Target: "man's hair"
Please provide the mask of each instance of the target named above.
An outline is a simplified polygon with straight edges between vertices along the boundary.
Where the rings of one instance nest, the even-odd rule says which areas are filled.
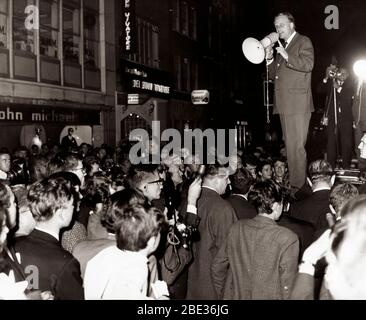
[[[253,204],[253,206],[257,209],[258,213],[262,213],[271,214],[272,212],[272,205],[276,202],[282,202],[283,198],[282,190],[280,186],[272,180],[268,179],[268,180],[257,182],[253,185],[248,195],[249,202]]]
[[[258,163],[258,159],[252,154],[248,154],[244,156],[243,157],[243,164],[244,166],[248,166],[248,165],[257,167]]]
[[[36,156],[31,158],[29,166],[30,178],[32,182],[38,181],[43,179],[47,177],[42,172],[41,168],[43,167],[45,172],[47,172],[46,175],[48,175],[48,159],[42,156]]]
[[[118,216],[123,212],[124,208],[135,205],[139,205],[146,206],[146,199],[143,194],[139,191],[134,189],[126,189],[117,192],[110,196],[109,201],[108,209],[102,217],[101,219],[102,225],[104,225],[109,232],[114,233],[115,231],[114,226]]]
[[[116,220],[114,225],[115,229],[117,243],[117,247],[121,250],[137,251],[145,249],[150,238],[159,234],[161,228],[160,219],[161,215],[160,211],[154,208],[147,210],[141,205],[136,205],[128,207],[119,207],[118,202],[110,209],[113,210],[121,211],[115,214]]]
[[[272,169],[273,165],[273,163],[271,159],[265,159],[259,162],[257,167],[256,168],[257,173],[261,173],[263,168],[265,167],[263,166],[270,165]]]
[[[72,192],[68,189],[66,179],[63,184],[61,178],[59,179],[48,178],[38,182],[34,183],[30,188],[28,194],[28,199],[30,207],[32,214],[36,221],[46,221],[52,218],[55,212],[60,209],[65,207],[65,203],[73,199]]]
[[[290,22],[294,24],[294,28],[295,26],[295,20],[292,14],[288,12],[282,12],[278,13],[275,17],[275,19],[280,16],[286,16]]]
[[[234,174],[230,176],[231,184],[234,193],[246,194],[249,190],[254,181],[254,179],[252,175],[248,170],[244,168],[240,168]]]
[[[358,190],[355,186],[350,183],[343,183],[335,186],[332,190],[330,194],[330,202],[335,211],[338,213],[349,200],[356,198],[359,194]]]
[[[210,164],[206,165],[204,176],[204,179],[208,179],[210,180],[216,177],[217,176],[225,174],[229,174],[227,173],[229,172],[227,166],[228,165],[220,164],[217,160],[215,164]]]
[[[157,172],[158,172],[158,166],[156,165],[147,164],[145,165],[140,165],[132,167],[129,172],[126,178],[126,187],[129,188],[139,189],[144,182]]]
[[[78,162],[82,160],[81,159],[77,154],[70,153],[65,156],[65,161],[64,168],[66,171],[76,169],[78,165]]]
[[[333,174],[333,170],[331,164],[326,160],[317,160],[312,162],[309,166],[308,171],[309,177],[312,183],[314,184],[321,181],[329,183]]]
[[[50,175],[54,173],[59,172],[64,170],[65,161],[60,157],[54,157],[48,162],[47,167],[48,175]]]

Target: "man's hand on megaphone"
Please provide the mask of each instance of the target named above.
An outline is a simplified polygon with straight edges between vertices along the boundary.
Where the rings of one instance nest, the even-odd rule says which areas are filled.
[[[274,47],[270,46],[266,48],[265,49],[265,53],[266,53],[265,57],[268,61],[269,60],[273,59],[273,48]]]
[[[280,46],[276,48],[278,54],[279,53],[287,62],[288,60],[288,54],[285,49],[286,48],[284,48]]]

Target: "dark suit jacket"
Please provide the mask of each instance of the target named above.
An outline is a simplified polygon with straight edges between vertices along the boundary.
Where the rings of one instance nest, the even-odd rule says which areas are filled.
[[[62,299],[79,300],[84,299],[84,295],[82,285],[82,280],[80,274],[80,266],[78,261],[68,252],[62,248],[58,240],[52,236],[44,232],[35,229],[31,234],[25,237],[20,237],[16,239],[15,246],[15,250],[20,253],[20,262],[26,275],[29,276],[29,266],[34,266],[38,268],[39,276],[39,288],[34,288],[43,291],[51,291],[56,299]]]
[[[328,228],[328,224],[326,219],[326,215],[329,211],[329,202],[330,190],[322,190],[313,192],[313,194],[307,198],[292,205],[290,207],[289,215],[299,220],[305,221],[309,223],[313,226],[315,230],[322,230]]]
[[[274,79],[275,91],[274,107],[273,114],[277,113],[286,115],[293,114],[304,114],[314,111],[311,87],[311,74],[314,64],[314,50],[311,40],[307,37],[296,33],[294,37],[286,49],[288,56],[288,62],[285,61],[280,54],[277,54],[274,62],[269,65],[270,78]]]
[[[226,200],[231,204],[235,211],[238,219],[245,219],[254,218],[257,214],[257,212],[254,206],[252,205],[244,198],[242,196],[233,194],[234,195],[229,196]]]
[[[216,254],[219,248],[226,238],[230,227],[237,219],[235,212],[230,203],[225,200],[216,192],[210,189],[203,187],[202,192],[197,204],[197,213],[201,220],[198,228],[200,240],[192,244],[193,258],[193,262],[188,271],[187,295],[187,299],[193,299],[197,300],[208,299],[218,299],[213,286],[210,269],[212,261]]]

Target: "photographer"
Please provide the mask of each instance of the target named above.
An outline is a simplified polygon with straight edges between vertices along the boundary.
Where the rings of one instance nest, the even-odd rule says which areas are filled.
[[[201,192],[201,179],[199,176],[189,187],[187,202],[187,206],[179,212],[172,206],[168,204],[170,212],[173,212],[173,216],[170,220],[171,227],[167,231],[162,237],[166,236],[167,241],[163,241],[157,253],[159,257],[162,276],[163,280],[167,282],[172,299],[184,298],[186,287],[184,279],[181,284],[179,277],[184,272],[186,267],[192,261],[192,254],[189,247],[187,249],[182,246],[190,243],[189,235],[198,227],[200,219],[197,215],[197,211],[196,204]],[[127,186],[141,191],[150,205],[152,201],[160,199],[164,180],[160,178],[157,166],[151,165],[141,165],[133,168],[127,178]],[[164,210],[168,214],[168,208]]]
[[[326,105],[325,113],[321,123],[327,127],[327,159],[334,169],[335,167],[336,169],[337,159],[341,155],[343,169],[349,169],[351,164],[352,154],[352,114],[350,110],[352,102],[352,89],[350,86],[350,81],[346,81],[348,74],[347,70],[343,68],[339,68],[335,65],[331,64],[326,71],[326,76],[323,82],[327,82],[328,92],[326,99]]]

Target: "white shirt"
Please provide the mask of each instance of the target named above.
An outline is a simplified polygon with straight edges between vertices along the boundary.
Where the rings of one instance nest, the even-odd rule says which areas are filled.
[[[147,264],[148,260],[145,256],[140,253],[118,249],[115,245],[103,250],[94,257],[87,263],[84,279],[84,291],[86,300],[107,299],[139,300],[148,299],[147,294],[148,268]]]
[[[291,35],[286,42],[287,43],[285,48],[287,48],[290,43],[296,34],[296,31],[294,31]]]

